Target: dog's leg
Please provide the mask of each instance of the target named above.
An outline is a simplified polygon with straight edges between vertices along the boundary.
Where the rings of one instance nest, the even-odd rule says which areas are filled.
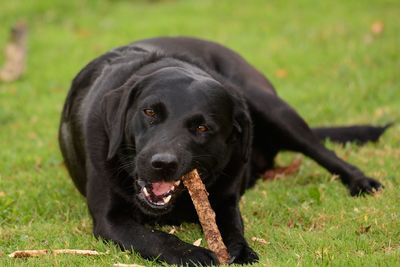
[[[349,188],[351,195],[358,195],[364,193],[371,193],[382,188],[382,185],[377,181],[368,177],[359,169],[336,156],[335,153],[325,148],[318,138],[304,121],[293,109],[277,96],[264,91],[260,89],[246,90],[246,94],[254,122],[255,126],[255,142],[254,147],[258,146],[257,140],[268,139],[267,143],[272,143],[280,149],[290,150],[300,152],[311,158],[332,173],[340,176],[342,182]],[[261,146],[265,144],[260,143]]]
[[[141,216],[136,215],[140,212],[135,209],[133,205],[128,203],[117,194],[110,191],[109,179],[113,176],[104,176],[110,173],[98,166],[100,169],[91,168],[89,172],[87,192],[87,197],[89,209],[93,219],[93,223],[94,227],[93,232],[96,237],[111,241],[117,244],[122,248],[128,250],[132,250],[138,253],[144,258],[153,260],[162,261],[172,264],[187,266],[205,265],[203,266],[216,265],[218,262],[216,256],[212,251],[184,242],[175,236],[146,227],[135,219]]]

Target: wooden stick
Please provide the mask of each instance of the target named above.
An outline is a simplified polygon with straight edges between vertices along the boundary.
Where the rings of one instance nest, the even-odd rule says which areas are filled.
[[[71,249],[57,249],[52,251],[54,255],[65,254],[77,255],[90,256],[95,256],[102,255],[105,253],[101,253],[94,250],[89,250]]]
[[[223,241],[219,230],[216,223],[215,217],[215,213],[212,209],[210,203],[208,199],[208,194],[204,185],[196,169],[185,175],[182,180],[184,184],[188,190],[198,215],[200,223],[203,229],[204,235],[209,247],[217,256],[220,264],[229,264],[230,257],[226,247]]]
[[[55,255],[66,254],[74,255],[91,256],[96,256],[105,254],[106,253],[102,253],[92,250],[68,249],[62,249],[48,250],[45,249],[41,250],[25,250],[15,251],[7,256],[14,258],[20,258],[35,257],[49,255],[51,253]]]
[[[27,25],[23,22],[17,22],[13,27],[10,32],[10,38],[9,42],[6,46],[5,51],[5,62],[2,68],[0,68],[0,81],[9,82],[15,81],[21,77],[25,70],[26,58],[26,49],[27,29]]]
[[[21,258],[34,257],[43,256],[48,254],[48,250],[44,250],[46,249],[42,250],[27,250],[15,251],[7,256],[14,258]]]

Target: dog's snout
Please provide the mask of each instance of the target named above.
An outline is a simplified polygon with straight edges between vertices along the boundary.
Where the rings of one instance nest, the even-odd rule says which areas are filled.
[[[151,161],[152,168],[158,171],[162,171],[169,172],[169,173],[173,172],[177,169],[178,165],[178,161],[176,156],[170,153],[157,153],[152,156]]]

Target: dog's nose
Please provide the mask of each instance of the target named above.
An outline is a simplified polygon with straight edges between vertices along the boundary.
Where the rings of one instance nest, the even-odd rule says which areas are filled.
[[[154,169],[158,171],[165,171],[171,173],[175,171],[177,169],[178,165],[178,161],[176,156],[172,154],[168,153],[157,153],[159,154],[154,154],[151,159],[151,164],[153,168]]]

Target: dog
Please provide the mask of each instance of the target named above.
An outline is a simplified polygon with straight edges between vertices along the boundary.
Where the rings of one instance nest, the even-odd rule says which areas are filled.
[[[382,183],[365,175],[360,169],[341,159],[323,145],[323,140],[328,138],[339,143],[376,141],[389,126],[377,127],[367,125],[330,128],[310,128],[294,109],[278,96],[270,81],[233,51],[216,43],[188,37],[168,37],[142,40],[110,51],[95,59],[82,69],[73,81],[63,109],[59,131],[59,143],[68,171],[80,193],[85,196],[93,222],[93,232],[96,237],[116,243],[123,249],[137,251],[143,258],[181,265],[215,265],[219,262],[212,251],[186,243],[174,236],[151,228],[153,224],[165,224],[178,225],[184,222],[198,222],[198,218],[189,195],[180,182],[180,177],[197,167],[209,193],[209,200],[216,214],[216,221],[233,263],[244,264],[258,262],[258,256],[249,246],[244,237],[244,228],[238,204],[243,193],[254,184],[264,171],[273,168],[275,155],[283,149],[303,153],[333,174],[338,175],[353,196],[370,193],[382,189]]]

